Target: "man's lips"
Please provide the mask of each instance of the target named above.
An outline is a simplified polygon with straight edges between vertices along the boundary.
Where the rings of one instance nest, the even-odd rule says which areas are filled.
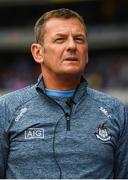
[[[67,57],[63,60],[68,61],[78,61],[78,58],[76,57]]]

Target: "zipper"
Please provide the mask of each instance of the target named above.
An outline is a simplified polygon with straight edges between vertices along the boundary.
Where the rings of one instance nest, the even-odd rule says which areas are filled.
[[[47,98],[54,102],[61,108],[65,115],[66,119],[66,125],[67,131],[70,131],[70,123],[71,119],[72,105],[70,108],[70,114],[69,112],[65,112],[65,111],[62,106],[53,99],[46,94],[41,90],[39,88],[39,92],[43,93]]]
[[[40,89],[39,90],[40,93],[45,95],[50,101],[52,101],[58,105],[62,110],[66,118],[66,125],[67,131],[70,131],[70,126],[71,116],[72,110],[72,106],[71,104],[70,111],[71,112],[65,112],[64,108],[58,103],[53,99],[46,94]],[[63,173],[62,175],[62,170],[57,158],[57,155],[55,149],[55,136],[57,127],[60,119],[59,119],[57,123],[56,124],[54,131],[53,144],[53,152],[56,163],[59,169],[60,175],[59,179],[62,179]]]
[[[69,113],[65,113],[66,119],[67,131],[70,131],[70,125],[71,115]]]

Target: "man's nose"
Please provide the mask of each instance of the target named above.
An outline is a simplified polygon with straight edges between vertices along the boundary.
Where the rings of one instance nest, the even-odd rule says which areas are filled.
[[[67,50],[75,50],[76,48],[76,42],[75,41],[71,36],[68,40],[67,46]]]

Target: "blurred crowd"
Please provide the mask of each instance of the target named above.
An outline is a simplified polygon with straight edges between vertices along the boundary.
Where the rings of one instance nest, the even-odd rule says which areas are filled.
[[[92,61],[87,73],[87,78],[89,82],[90,86],[91,86],[97,89],[104,89],[102,90],[111,89],[128,89],[128,56],[115,56],[115,55],[113,56],[101,57]]]
[[[29,60],[24,58],[25,59],[17,59],[17,61],[14,61],[7,65],[1,70],[0,75],[1,76],[0,81],[0,87],[1,91],[8,92],[23,88],[24,87],[30,84],[34,83],[35,79],[36,70],[36,66],[33,65]]]
[[[86,68],[85,73],[89,83],[89,86],[92,87],[96,89],[118,89],[116,88],[124,89],[128,89],[128,56],[122,56],[124,57],[116,56],[108,56],[106,57],[102,56],[100,57],[93,58],[91,59],[90,57],[89,63]],[[0,89],[6,92],[7,92],[19,89],[36,82],[39,74],[40,72],[40,66],[37,64],[33,63],[33,60],[22,58],[12,62],[10,64],[6,65],[1,69],[0,74],[1,78],[0,79]]]

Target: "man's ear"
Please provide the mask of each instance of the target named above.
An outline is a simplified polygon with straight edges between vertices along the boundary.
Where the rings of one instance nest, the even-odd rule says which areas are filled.
[[[31,46],[31,52],[34,59],[37,63],[41,64],[43,61],[43,49],[41,45],[37,43],[33,43]]]

